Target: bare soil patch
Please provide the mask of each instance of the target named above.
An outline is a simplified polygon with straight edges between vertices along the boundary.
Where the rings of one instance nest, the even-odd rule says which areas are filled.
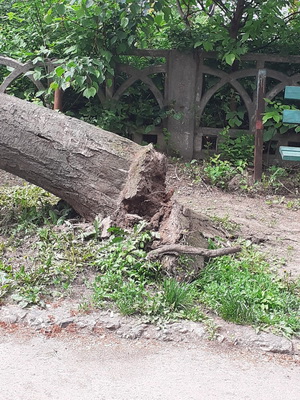
[[[231,230],[231,237],[241,237],[258,245],[260,250],[268,254],[280,272],[286,271],[294,277],[300,275],[300,207],[287,207],[295,201],[299,203],[300,197],[269,195],[264,196],[260,195],[253,196],[232,192],[226,192],[210,186],[194,183],[183,174],[178,174],[173,164],[169,164],[168,176],[167,180],[170,190],[174,189],[174,196],[181,204],[207,216],[215,222],[216,228],[220,232],[220,236],[227,235]],[[0,186],[16,186],[24,184],[24,180],[4,171],[0,171]]]
[[[280,273],[287,272],[295,277],[300,275],[300,208],[292,206],[293,202],[298,203],[299,197],[286,197],[274,195],[255,195],[248,195],[232,192],[225,192],[213,187],[193,183],[182,174],[179,175],[172,164],[169,169],[168,180],[169,185],[175,187],[175,196],[178,201],[186,206],[211,218],[215,223],[220,232],[220,236],[230,234],[231,238],[238,237],[248,240],[257,245],[259,250],[266,253]]]

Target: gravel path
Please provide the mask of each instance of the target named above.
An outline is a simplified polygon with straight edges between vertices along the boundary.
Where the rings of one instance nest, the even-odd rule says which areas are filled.
[[[1,365],[0,363],[1,400],[45,400],[52,399],[59,400],[172,400],[229,399],[298,400],[300,391],[300,367],[291,361],[284,361],[253,353],[244,354],[234,349],[220,351],[219,347],[201,342],[198,346],[186,346],[164,343],[94,338],[90,336],[80,339],[70,336],[48,339],[41,336],[28,336],[24,334],[6,334],[2,332],[0,342]]]

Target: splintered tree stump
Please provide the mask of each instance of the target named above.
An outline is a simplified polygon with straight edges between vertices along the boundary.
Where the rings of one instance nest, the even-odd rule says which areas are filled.
[[[136,156],[130,167],[128,174],[127,179],[119,197],[117,209],[113,217],[114,223],[119,226],[131,225],[135,217],[141,218],[149,222],[159,213],[169,199],[169,195],[166,192],[166,183],[167,161],[166,157],[162,154],[155,151],[152,146],[143,147]],[[155,222],[157,229],[159,225],[159,221]]]
[[[204,257],[217,255],[207,248],[207,237],[220,235],[218,231],[213,228],[208,219],[178,204],[172,197],[172,191],[168,192],[166,188],[167,161],[165,156],[155,151],[152,146],[142,147],[126,139],[76,119],[68,117],[62,114],[4,94],[0,94],[0,168],[18,176],[56,195],[71,205],[76,212],[88,220],[92,220],[97,216],[103,220],[103,231],[113,225],[128,229],[142,220],[147,222],[148,229],[158,231],[160,239],[153,242],[149,257],[159,256],[167,274],[181,280],[193,280],[204,266]],[[239,249],[230,249],[228,254]]]
[[[156,230],[159,234],[160,239],[155,241],[149,254],[149,258],[159,257],[166,274],[182,281],[191,281],[197,277],[204,266],[205,257],[236,253],[241,248],[234,248],[215,250],[207,250],[208,244],[206,237],[217,236],[218,232],[207,218],[177,203],[172,197],[173,191],[166,192],[166,180],[167,162],[166,157],[159,153],[149,146],[141,150],[131,165],[125,185],[120,194],[117,211],[111,217],[109,226],[115,225],[128,229],[141,220],[147,221],[149,229]]]

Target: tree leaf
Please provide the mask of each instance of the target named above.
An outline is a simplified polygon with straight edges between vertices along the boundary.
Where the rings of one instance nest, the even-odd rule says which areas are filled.
[[[128,26],[129,20],[127,17],[123,17],[121,20],[121,27],[124,29]]]
[[[155,126],[153,125],[148,125],[145,129],[145,134],[147,134],[154,130],[155,128]]]
[[[205,50],[205,51],[209,51],[213,50],[213,44],[210,42],[206,42],[208,41],[204,42],[203,41],[203,46]]]
[[[195,48],[199,47],[203,45],[203,41],[202,40],[200,41],[196,41],[194,45],[194,49]]]
[[[95,88],[93,87],[88,87],[90,88],[86,88],[83,93],[83,96],[87,98],[90,98],[95,96],[97,92]]]
[[[41,90],[39,91],[34,95],[37,97],[38,97],[42,96],[45,92],[45,90]]]
[[[53,82],[50,84],[50,88],[53,90],[55,90],[59,88],[59,86],[57,82]]]
[[[50,12],[49,14],[50,9],[48,12],[44,17],[44,21],[48,24],[50,24],[52,21],[52,16],[51,14],[52,14],[52,10],[51,9],[51,13]]]
[[[93,6],[94,4],[94,0],[87,0],[85,5],[87,9],[88,8],[89,8]]]
[[[65,70],[62,66],[59,66],[55,68],[55,72],[58,77],[60,77],[64,74]]]
[[[159,14],[160,15],[157,15],[154,17],[154,21],[158,26],[162,26],[164,21],[163,16]]]
[[[232,65],[236,58],[236,55],[232,53],[227,54],[225,56],[225,60],[227,64]]]
[[[64,15],[65,13],[65,5],[61,3],[59,3],[58,5],[57,3],[56,10],[59,16],[60,15]]]
[[[264,130],[263,135],[263,141],[265,142],[271,140],[276,133],[276,130],[271,128],[272,129]]]

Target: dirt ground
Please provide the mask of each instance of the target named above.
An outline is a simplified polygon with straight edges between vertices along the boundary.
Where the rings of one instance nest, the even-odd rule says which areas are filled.
[[[201,184],[193,184],[188,180],[178,174],[173,166],[169,171],[168,184],[176,188],[175,195],[176,199],[182,204],[213,219],[222,234],[222,227],[232,229],[232,235],[248,240],[257,245],[258,250],[266,253],[279,273],[286,272],[297,278],[300,274],[300,205],[292,207],[293,203],[298,204],[300,200],[300,194],[298,197],[271,195],[266,196],[258,195],[254,196],[224,191]]]
[[[295,277],[300,275],[300,193],[298,197],[271,195],[265,196],[259,195],[255,196],[223,191],[203,184],[195,184],[177,171],[175,165],[169,165],[167,183],[170,188],[175,188],[174,196],[183,205],[214,219],[217,227],[222,235],[222,227],[225,230],[233,224],[233,236],[239,237],[248,240],[257,245],[259,250],[265,252],[274,263],[274,267],[281,273],[286,272]],[[0,185],[21,185],[25,181],[1,170],[0,177]],[[289,208],[288,205],[294,202],[299,206]]]
[[[0,328],[0,345],[1,363],[0,368],[1,400],[46,400],[50,399],[79,400],[148,400],[240,399],[249,399],[280,400],[283,396],[288,400],[295,400],[299,398],[300,388],[300,362],[289,356],[267,354],[247,349],[201,340],[190,343],[172,343],[141,339],[133,340],[122,339],[111,333],[101,336],[92,334],[80,336],[66,332],[56,337],[48,338],[36,332],[33,334],[23,327]],[[254,197],[223,192],[200,184],[195,185],[178,174],[174,168],[170,168],[168,179],[169,187],[175,187],[175,196],[182,204],[213,218],[221,231],[230,225],[232,236],[241,237],[257,244],[258,249],[267,253],[281,273],[286,271],[295,277],[300,275],[300,209],[287,209],[286,202],[278,201],[278,196]],[[0,184],[22,184],[22,180],[1,172]]]

